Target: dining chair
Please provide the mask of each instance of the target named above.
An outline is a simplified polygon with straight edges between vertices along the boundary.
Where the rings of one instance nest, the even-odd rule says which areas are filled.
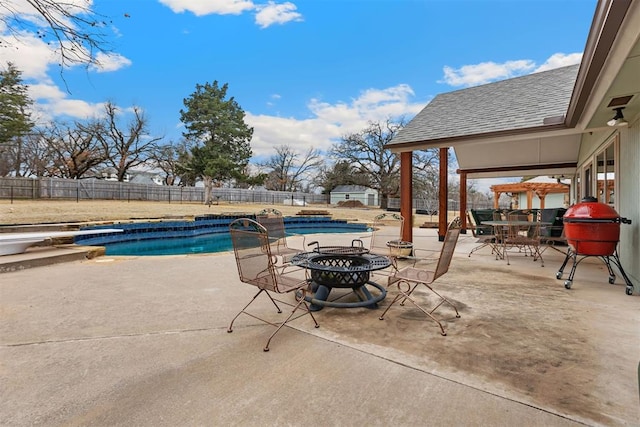
[[[371,229],[371,234],[362,238],[369,239],[369,249],[370,253],[389,257],[392,263],[391,267],[391,271],[397,271],[397,258],[411,254],[405,254],[402,249],[400,243],[404,243],[402,239],[404,223],[404,219],[401,215],[394,213],[383,213],[375,217]]]
[[[564,255],[568,254],[567,253],[568,246],[564,226],[548,226],[544,227],[545,235],[543,235],[543,228],[541,225],[540,230],[541,253],[545,251],[548,247]],[[555,235],[554,231],[559,231],[559,235]]]
[[[305,247],[305,236],[291,233],[287,233],[282,213],[279,210],[271,208],[266,208],[256,214],[256,221],[268,230],[272,252],[281,259],[283,264],[288,263],[293,256],[305,250],[289,247],[287,237],[294,236],[301,236],[303,241],[302,247]]]
[[[268,352],[271,339],[290,321],[307,314],[311,316],[316,328],[319,326],[305,299],[306,294],[310,291],[310,283],[304,275],[303,269],[288,264],[280,266],[276,265],[276,258],[271,251],[270,239],[266,228],[257,222],[247,218],[241,218],[230,222],[230,233],[240,281],[253,286],[259,289],[249,302],[232,320],[226,332],[232,333],[234,322],[242,313],[276,327],[276,329],[269,337],[263,350]],[[276,308],[278,313],[283,313],[277,302],[293,307],[291,313],[280,323],[274,323],[254,313],[248,311],[248,307],[263,293],[268,297]],[[277,298],[277,294],[291,294],[295,296],[296,303]],[[297,316],[293,317],[299,309],[304,311]]]
[[[507,214],[507,223],[505,241],[503,246],[504,250],[504,256],[510,266],[509,254],[509,250],[514,248],[525,255],[533,257],[534,262],[540,259],[542,268],[544,265],[541,248],[540,227],[540,222],[537,218],[531,219],[528,214],[520,212]]]
[[[379,318],[383,321],[386,314],[398,301],[402,307],[407,300],[411,303],[439,326],[442,335],[445,336],[446,332],[440,319],[435,316],[434,312],[444,304],[446,304],[454,310],[456,319],[460,317],[459,313],[455,305],[448,299],[435,290],[434,282],[448,272],[461,229],[455,226],[450,226],[447,230],[437,263],[433,269],[433,264],[429,264],[422,268],[411,266],[404,267],[396,272],[388,279],[389,283],[397,285],[398,293]],[[428,308],[423,307],[424,302],[418,300],[419,297],[414,296],[414,291],[422,285],[438,297],[437,302]]]
[[[496,236],[494,233],[488,234],[484,234],[478,235],[476,231],[477,225],[473,221],[471,216],[469,212],[467,212],[467,221],[472,233],[473,238],[477,239],[478,246],[476,246],[469,252],[468,257],[479,250],[488,246],[491,247],[492,251],[491,253],[494,254],[496,250]]]

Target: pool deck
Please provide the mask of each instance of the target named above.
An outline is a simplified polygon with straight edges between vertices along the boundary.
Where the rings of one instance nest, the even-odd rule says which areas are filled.
[[[566,290],[554,275],[564,257],[551,249],[545,252],[545,268],[523,257],[513,256],[510,265],[496,260],[487,248],[466,257],[476,240],[464,235],[458,244],[450,273],[441,279],[445,294],[461,302],[461,318],[446,321],[449,336],[441,337],[434,324],[401,307],[390,311],[384,323],[379,320],[380,309],[325,309],[315,314],[321,328],[315,329],[305,315],[277,334],[267,354],[261,350],[272,328],[245,316],[239,318],[232,334],[226,332],[229,321],[256,291],[238,281],[233,253],[158,257],[106,257],[82,247],[32,248],[22,255],[0,256],[0,344],[0,425],[91,426],[117,425],[158,426],[243,425],[423,426],[555,426],[606,425],[635,426],[640,418],[637,370],[640,353],[640,296],[625,296],[623,284],[609,285],[600,264],[589,261],[580,264],[572,290]],[[559,322],[557,332],[547,338],[560,345],[579,335],[578,346],[555,371],[533,372],[525,385],[474,371],[486,360],[504,356],[487,352],[499,347],[513,318],[498,309],[500,298],[511,299],[523,315],[534,310],[540,321],[507,345],[535,350],[532,340],[546,321]],[[535,393],[540,382],[564,376],[579,385],[550,393],[563,393],[562,398],[545,400]],[[475,348],[470,335],[491,317],[498,320],[505,334],[492,335]],[[439,247],[434,229],[415,229],[419,247]],[[478,358],[458,366],[437,362],[438,352],[448,361],[476,352]],[[348,244],[354,235],[331,235],[331,244]],[[268,301],[260,301],[255,308],[268,312],[273,308]],[[526,354],[519,354],[524,371]],[[598,368],[584,371],[582,364]],[[383,303],[389,304],[393,289]]]

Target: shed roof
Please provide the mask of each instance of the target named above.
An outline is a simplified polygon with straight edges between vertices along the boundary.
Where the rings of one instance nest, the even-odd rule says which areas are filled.
[[[334,188],[331,192],[365,192],[371,188],[369,188],[364,186],[356,185],[339,185]]]

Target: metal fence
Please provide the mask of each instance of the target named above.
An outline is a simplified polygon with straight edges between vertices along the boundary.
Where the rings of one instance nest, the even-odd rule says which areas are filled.
[[[98,200],[159,201],[171,203],[192,202],[205,202],[204,188],[198,187],[164,186],[90,179],[86,180],[73,180],[57,178],[0,178],[0,199],[21,200],[36,199],[79,200]],[[328,195],[307,193],[223,188],[213,188],[212,193],[214,202],[280,204],[304,205],[309,204],[328,204]]]

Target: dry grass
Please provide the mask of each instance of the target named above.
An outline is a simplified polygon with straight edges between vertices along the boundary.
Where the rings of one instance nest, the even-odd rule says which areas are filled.
[[[381,209],[364,207],[352,208],[344,208],[328,205],[315,205],[306,207],[278,205],[244,204],[236,204],[222,203],[218,205],[207,206],[199,203],[172,203],[132,201],[50,201],[40,200],[18,201],[0,200],[0,225],[59,223],[83,223],[106,222],[129,220],[176,218],[185,218],[189,219],[199,215],[230,213],[255,213],[267,207],[278,209],[286,216],[294,215],[303,209],[327,210],[334,219],[344,219],[354,222],[372,222],[375,216],[385,212]],[[426,221],[437,221],[436,217],[416,215],[414,224],[419,225]]]

